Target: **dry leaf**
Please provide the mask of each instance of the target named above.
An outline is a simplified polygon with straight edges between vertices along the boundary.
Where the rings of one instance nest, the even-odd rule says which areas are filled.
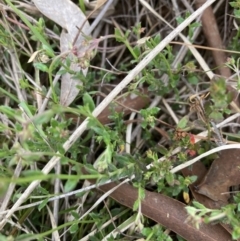
[[[228,204],[228,200],[230,197],[229,191],[229,187],[239,185],[240,183],[240,149],[227,149],[229,150],[224,150],[219,153],[219,157],[213,162],[207,174],[200,185],[197,186],[197,192],[208,197],[218,203],[219,208],[224,205]]]
[[[30,63],[34,61],[39,53],[42,51],[40,50],[36,51],[30,56],[30,57],[27,63]]]
[[[71,52],[73,48],[75,52],[80,53],[83,57],[87,47],[83,45],[84,37],[80,34],[75,44],[74,41],[79,32],[79,28],[81,28],[81,31],[86,34],[90,26],[85,16],[80,9],[73,3],[69,0],[32,0],[40,12],[59,25],[63,28],[60,39],[60,45],[61,53],[70,52],[68,57],[73,60],[77,57]],[[79,90],[76,86],[82,84],[80,80],[73,79],[70,74],[66,74],[62,76],[61,87],[61,92],[60,101],[62,105],[67,106],[71,104],[78,94]],[[71,63],[70,69],[76,72],[81,71],[81,68],[77,63]],[[86,68],[82,70],[86,76],[87,68]]]
[[[218,203],[220,202],[216,202],[204,195],[202,195],[197,192],[196,191],[196,186],[200,185],[200,184],[204,178],[207,174],[207,170],[203,163],[201,162],[196,162],[190,167],[188,167],[184,169],[182,169],[182,172],[185,177],[188,176],[197,176],[198,178],[195,182],[190,185],[189,187],[192,193],[194,198],[200,203],[204,205],[206,207],[212,209],[217,209],[221,207],[222,206]],[[219,225],[220,225],[225,229],[231,234],[232,234],[232,229],[230,225],[222,223],[218,224]]]

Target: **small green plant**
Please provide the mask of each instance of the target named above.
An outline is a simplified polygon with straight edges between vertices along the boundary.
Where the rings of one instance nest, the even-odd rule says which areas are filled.
[[[221,222],[230,224],[233,228],[232,239],[236,240],[240,238],[240,231],[239,227],[240,223],[239,221],[240,216],[239,203],[239,195],[238,195],[234,198],[236,202],[237,203],[226,205],[226,206],[216,210],[207,208],[203,205],[199,203],[194,201],[192,206],[185,207],[189,215],[189,222],[193,222],[198,229],[202,222],[206,223],[217,222]]]
[[[60,53],[58,38],[61,27],[44,17],[29,21],[37,16],[30,15],[11,1],[6,0],[7,5],[3,7],[3,14],[0,26],[0,49],[1,53],[0,80],[0,116],[1,120],[0,127],[0,195],[4,196],[8,190],[12,190],[5,209],[15,204],[32,182],[39,184],[26,198],[24,205],[31,205],[16,211],[1,231],[0,240],[31,240],[60,239],[65,235],[64,239],[73,241],[78,240],[127,240],[131,239],[160,240],[183,240],[162,227],[146,217],[143,212],[146,190],[160,193],[174,199],[189,201],[189,186],[196,181],[197,176],[184,176],[181,172],[172,173],[171,169],[214,147],[211,130],[215,123],[231,113],[229,105],[233,97],[227,93],[226,81],[220,78],[211,82],[210,87],[206,84],[197,61],[189,51],[184,59],[176,64],[179,48],[172,41],[137,75],[129,85],[121,89],[121,97],[132,94],[147,97],[152,104],[141,109],[119,103],[117,98],[103,111],[108,113],[108,122],[104,123],[93,115],[101,102],[100,97],[106,96],[137,65],[162,41],[167,29],[162,28],[155,32],[155,25],[150,26],[153,19],[149,16],[141,23],[126,22],[121,16],[122,22],[114,31],[114,35],[94,38],[85,35],[78,29],[83,38],[83,45],[88,49],[82,53],[77,48],[75,40],[70,39],[66,51]],[[198,226],[203,222],[227,222],[233,226],[233,238],[240,238],[239,209],[240,197],[236,195],[233,203],[218,210],[211,210],[194,201],[192,207],[187,207],[191,220]],[[126,177],[138,193],[129,209],[95,190],[108,182],[121,183]],[[72,80],[79,80],[77,87],[78,94],[69,107],[61,105],[62,80],[57,79],[65,74],[70,75]],[[234,56],[228,59],[226,66],[237,73],[237,89],[240,89],[239,60]],[[183,32],[192,42],[195,29],[201,25],[193,21]],[[210,133],[204,141],[195,143],[195,137],[201,129]],[[240,16],[239,0],[231,3],[236,17]],[[83,14],[94,9],[86,7],[84,1],[78,1]],[[240,30],[232,40],[232,48],[237,50]],[[135,117],[126,115],[125,111],[117,111],[119,105],[125,109],[136,113]],[[182,23],[189,15],[188,11],[183,18],[180,14],[173,22]],[[78,71],[71,69],[72,65],[85,69]],[[54,168],[48,173],[45,168],[50,165]],[[50,162],[58,158],[59,162]],[[83,72],[88,67],[88,73]],[[102,31],[99,36],[106,34]],[[113,30],[111,25],[108,31]]]
[[[238,0],[228,3],[234,8],[234,14],[236,18],[240,18],[240,1]]]

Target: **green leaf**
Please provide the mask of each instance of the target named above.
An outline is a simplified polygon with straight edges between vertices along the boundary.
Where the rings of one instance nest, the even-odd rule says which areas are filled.
[[[190,176],[189,178],[192,184],[193,183],[198,179],[198,176],[193,175],[195,176]]]
[[[79,224],[73,224],[70,228],[70,233],[73,234],[77,232],[79,228],[78,225]]]
[[[86,92],[87,93],[84,93],[83,97],[83,101],[84,105],[87,105],[88,106],[90,111],[91,111],[92,113],[95,108],[95,104],[91,96]]]
[[[158,145],[157,147],[159,152],[163,155],[164,155],[164,156],[168,154],[168,150],[163,146],[162,145]]]
[[[195,28],[197,27],[200,27],[202,25],[200,23],[196,22],[193,23],[189,26]]]
[[[11,239],[10,240],[15,240],[17,241],[22,240],[20,241],[27,240],[37,240],[32,237],[34,235],[31,233],[27,233],[29,234],[21,234],[16,237],[17,238]],[[8,241],[9,241],[9,238],[8,236]],[[9,237],[11,238],[11,236]]]
[[[8,183],[3,180],[3,181],[0,182],[0,197],[2,198],[6,192],[8,188]],[[1,238],[0,240],[1,241]]]
[[[133,211],[134,211],[138,210],[140,202],[139,198],[138,200],[135,201],[133,207]]]
[[[129,30],[127,30],[124,35],[125,40],[126,39],[130,36],[128,35],[132,32]]]
[[[187,210],[188,214],[192,215],[190,216],[195,216],[197,211],[197,209],[191,206],[188,206],[184,208]]]
[[[44,200],[40,203],[38,207],[38,211],[41,211],[43,207],[44,208],[48,202],[49,199],[46,199]]]
[[[214,120],[218,121],[223,119],[223,114],[222,113],[217,111],[214,111],[210,114],[209,118]]]
[[[41,63],[37,62],[39,63],[34,63],[34,67],[42,71],[43,72],[48,72],[49,70],[47,66],[48,65],[46,65],[42,63]]]
[[[13,100],[17,103],[19,103],[19,100],[12,94],[8,91],[7,91],[4,89],[0,87],[0,92],[3,93],[4,96],[8,96],[9,98]]]
[[[38,188],[38,192],[44,195],[48,195],[49,193],[49,191],[44,188],[40,186]]]
[[[235,240],[239,239],[240,237],[240,227],[235,226],[232,234],[232,238]]]
[[[72,180],[67,180],[67,181],[64,186],[64,192],[67,192],[65,193],[72,191],[76,186],[79,181],[80,180],[74,179]]]
[[[93,131],[94,129],[94,132],[100,136],[105,137],[110,138],[107,131],[103,128],[105,127],[91,126],[90,126]]]
[[[198,84],[199,80],[197,77],[198,76],[191,75],[193,76],[189,76],[188,79],[189,83],[194,85]]]
[[[229,2],[229,5],[234,8],[237,7],[236,3],[234,2]]]
[[[240,10],[239,9],[235,10],[237,9],[234,9],[234,14],[236,18],[240,18]]]
[[[0,241],[9,241],[10,236],[9,238],[9,236],[7,237],[1,234],[0,235]]]
[[[184,20],[185,19],[181,17],[177,17],[176,20],[178,24],[178,25],[182,23]]]
[[[172,186],[174,185],[174,174],[170,172],[169,171],[166,175],[166,180],[169,185]]]
[[[142,200],[145,198],[145,189],[141,187],[139,187],[138,190],[138,195],[141,201]]]
[[[76,220],[80,218],[80,216],[77,212],[73,211],[71,211],[71,214]]]
[[[44,174],[39,170],[24,170],[23,172],[22,170],[22,174],[21,172],[22,176],[26,177],[33,176],[40,176]]]
[[[78,106],[78,109],[79,113],[87,117],[92,117],[91,112],[89,109],[89,106]]]
[[[161,39],[161,38],[160,34],[156,34],[153,40],[156,45],[160,43]]]
[[[47,55],[49,56],[53,56],[53,52],[52,48],[48,45],[44,44],[42,44],[42,49],[44,49],[45,50]]]
[[[145,237],[146,235],[146,237],[152,233],[152,229],[147,227],[145,228],[143,228],[141,232]]]
[[[114,33],[116,40],[116,41],[121,42],[123,41],[123,37],[121,31],[117,28],[114,29],[115,32]]]
[[[106,149],[105,156],[107,163],[111,163],[112,161],[112,157],[113,153],[112,149],[110,145],[108,145]]]
[[[53,110],[48,110],[39,115],[36,115],[33,119],[34,124],[37,125],[41,125],[49,122],[50,120],[54,115],[55,114]]]
[[[16,110],[11,108],[12,107],[6,106],[0,106],[0,112],[4,114],[10,118],[20,120],[18,121],[22,122],[22,120],[19,114]]]
[[[206,207],[202,204],[198,202],[194,201],[193,200],[193,204],[196,208],[201,209],[206,209]]]
[[[184,116],[179,122],[177,126],[178,129],[182,129],[186,128],[188,121],[188,116]]]

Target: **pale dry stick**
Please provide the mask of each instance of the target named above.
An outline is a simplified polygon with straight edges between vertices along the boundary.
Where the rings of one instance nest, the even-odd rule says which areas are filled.
[[[59,212],[59,199],[55,199],[57,200],[54,200],[53,205],[53,214],[56,226],[58,224]],[[61,180],[58,178],[57,177],[54,181],[54,194],[58,194],[60,192],[60,188]],[[59,161],[56,165],[55,169],[55,173],[56,175],[60,175],[61,173],[61,164]]]
[[[7,190],[3,201],[0,208],[0,220],[1,218],[1,212],[5,210],[7,207],[14,191],[16,184],[17,183],[10,183],[10,184]],[[22,170],[22,160],[19,160],[17,163],[17,165],[15,169],[13,177],[16,178],[18,178]]]
[[[216,124],[212,121],[210,122],[213,128],[214,128],[214,132],[216,135],[216,136],[215,140],[216,138],[215,142],[219,145],[223,145],[226,144],[226,143],[223,138],[221,134],[220,133],[220,132],[216,126]]]
[[[36,223],[33,221],[36,221],[28,218],[25,220],[30,224],[28,225],[24,224],[26,223],[22,224],[24,223],[20,224],[23,226],[28,226],[26,227],[30,230],[31,234],[35,233],[33,234],[39,233],[39,230],[37,226],[36,228]]]
[[[51,210],[48,206],[49,205],[46,205],[48,212],[48,216],[50,217],[51,225],[52,225],[52,229],[56,229],[57,227],[57,222],[56,224],[54,216]],[[56,241],[60,241],[61,240],[60,237],[58,230],[54,230],[52,234],[52,240]]]
[[[131,123],[127,125],[126,134],[126,140],[125,149],[126,153],[130,154],[131,152],[131,143],[132,137],[131,139],[132,133],[133,123],[129,122]],[[129,120],[133,120],[135,118],[136,114],[136,112],[132,112],[129,118]]]
[[[137,215],[133,215],[131,216],[127,219],[126,219],[117,227],[103,238],[102,241],[108,241],[112,237],[116,238],[117,234],[118,236],[120,232],[121,233],[123,234],[126,230],[129,230],[127,229],[133,230],[135,226],[136,228],[136,220],[135,222],[136,217],[135,216]],[[127,240],[131,240],[129,239],[131,238],[127,239]],[[142,239],[137,239],[140,240]],[[129,237],[131,237],[130,235]],[[125,235],[126,237],[126,234]]]
[[[24,233],[29,234],[31,233],[29,231],[28,228],[24,227],[26,228],[22,227],[24,225],[21,225],[18,223],[13,222],[12,220],[8,220],[8,222],[11,226],[12,227],[16,227],[16,228],[19,232],[20,230]]]
[[[213,10],[214,14],[215,14],[223,2],[227,3],[229,2],[224,0],[221,0],[217,1],[215,6]]]
[[[176,124],[178,124],[179,120],[175,114],[170,106],[165,99],[164,97],[162,100],[162,101],[165,106],[167,109],[167,110],[173,119]]]
[[[240,124],[236,123],[229,123],[225,125],[221,128],[230,127],[235,127],[239,128],[240,126]]]
[[[84,212],[84,204],[86,201],[90,192],[90,191],[86,192],[81,196],[82,197],[78,199],[77,202],[78,208],[77,206],[76,212],[80,214],[82,212]],[[91,186],[91,183],[87,180],[85,180],[82,186],[83,190],[84,189],[89,186]]]
[[[13,53],[12,54],[10,50],[9,52],[11,59],[12,67],[12,71],[11,69],[13,79],[17,92],[18,99],[22,102],[25,102],[27,100],[26,96],[26,92],[22,90],[22,87],[21,89],[19,79],[23,78],[19,74],[21,70],[18,58],[16,56],[15,52]]]
[[[194,10],[191,6],[187,0],[181,0],[182,3],[190,13],[194,12]]]
[[[35,97],[36,97],[37,105],[37,106],[39,110],[42,105],[42,95],[40,94],[42,89],[36,88],[38,89],[34,89]],[[41,84],[40,77],[40,73],[39,69],[35,67],[34,70],[35,68],[35,81],[36,85],[40,86]]]
[[[41,94],[42,90],[41,86],[36,83],[27,72],[23,71],[23,73],[26,78],[27,80],[28,78],[28,81],[36,88],[37,92],[38,90]]]
[[[175,16],[178,17],[180,17],[181,16],[179,8],[176,0],[170,0],[172,1],[173,9],[174,13],[175,11]]]
[[[7,75],[5,71],[4,72],[0,66],[0,72],[1,78],[6,85],[10,87],[8,88],[11,89],[15,91],[16,91],[15,85],[14,87],[11,82],[12,82],[11,77]],[[1,64],[3,64],[4,66],[5,62],[4,59],[3,61],[2,59]]]
[[[178,54],[174,60],[173,64],[171,65],[175,68],[177,67],[178,63],[181,63],[185,56],[188,50],[188,48],[184,46],[180,46],[182,47],[180,48],[179,53],[183,53],[182,54]],[[193,34],[192,39],[193,40],[195,40],[199,34],[200,32],[200,28],[196,28],[196,29]],[[201,18],[200,15],[196,20],[196,22],[199,22]]]
[[[65,196],[64,204],[63,207],[65,210],[69,209],[70,205],[69,200],[69,196]],[[69,214],[67,213],[65,213],[63,219],[64,217],[64,221],[62,222],[67,223],[69,221],[68,216],[69,218]],[[61,234],[61,237],[62,241],[67,241],[67,237],[66,233],[62,236]],[[68,175],[71,175],[71,169],[72,169],[70,165],[68,168]],[[64,233],[67,229],[67,227],[64,227],[63,231]],[[83,185],[87,182],[89,181],[85,180],[83,184]],[[87,196],[89,192],[86,192],[84,195],[85,196],[86,194]],[[76,211],[77,212],[79,212],[78,207]],[[74,205],[75,204],[71,205],[74,206]],[[81,205],[80,203],[79,207]],[[70,217],[72,217],[71,215]],[[71,220],[72,222],[72,219]]]
[[[237,31],[238,29],[239,31],[239,27],[235,19],[233,20],[233,24]]]
[[[103,28],[109,25],[105,23],[105,19],[103,19],[103,22],[102,20],[94,30],[92,33],[92,40],[95,39],[99,38],[99,36],[103,36],[102,35],[106,37],[107,36],[109,35],[102,32],[104,31]],[[97,47],[100,49],[104,49],[104,46],[100,47],[100,46]]]
[[[112,4],[113,0],[108,0],[106,4],[104,6],[101,11],[95,19],[88,30],[86,31],[85,35],[90,35],[95,28],[102,19],[103,19],[104,15],[107,11],[110,5]],[[97,9],[99,8],[99,6],[93,10],[89,15]],[[99,4],[102,5],[102,4],[103,3]],[[79,27],[82,28],[82,27],[83,26]],[[88,17],[87,18],[88,20]]]
[[[22,35],[25,41],[25,43],[21,44],[22,48],[21,46],[22,50],[25,46],[26,44],[28,48],[30,53],[34,53],[33,52],[33,50],[31,45],[29,41],[30,41],[30,38],[27,37],[25,33],[26,31],[21,28],[20,29],[22,33]],[[27,54],[29,52],[25,50]],[[16,31],[15,28],[14,31]],[[30,55],[32,54],[28,54]]]
[[[219,152],[223,150],[232,149],[240,149],[240,144],[228,144],[230,145],[225,145],[217,147],[206,152],[202,154],[191,160],[177,166],[170,170],[171,173],[175,173],[193,164],[201,159],[214,153]]]
[[[206,8],[212,4],[216,0],[209,0],[200,7],[175,29],[158,44],[148,55],[144,57],[142,61],[133,69],[128,74],[99,105],[95,109],[92,114],[96,118],[113,100],[140,72],[143,69],[160,53],[166,46],[168,44],[186,27],[203,12]],[[41,181],[37,180],[31,183],[6,215],[4,219],[0,223],[0,230],[5,226],[7,219],[9,219],[16,210],[29,196]],[[87,128],[87,125],[90,118],[86,118],[82,123],[69,138],[63,145],[64,150],[67,151],[77,140]],[[42,170],[42,174],[48,174],[60,159],[58,156],[54,156],[45,166]]]
[[[67,193],[62,194],[48,199],[48,202],[53,201],[57,199],[60,199],[68,197],[74,195],[82,193],[89,191],[93,189],[95,189],[100,186],[114,182],[110,180],[109,180],[102,184],[94,184],[90,186],[82,188],[78,190],[77,190]],[[17,211],[30,208],[36,206],[40,205],[43,201],[42,200],[33,203],[21,206],[15,210]],[[10,211],[10,209],[3,211],[0,212],[0,216],[1,215],[5,214]],[[45,200],[48,197],[46,196],[39,196],[39,198],[41,198]]]

